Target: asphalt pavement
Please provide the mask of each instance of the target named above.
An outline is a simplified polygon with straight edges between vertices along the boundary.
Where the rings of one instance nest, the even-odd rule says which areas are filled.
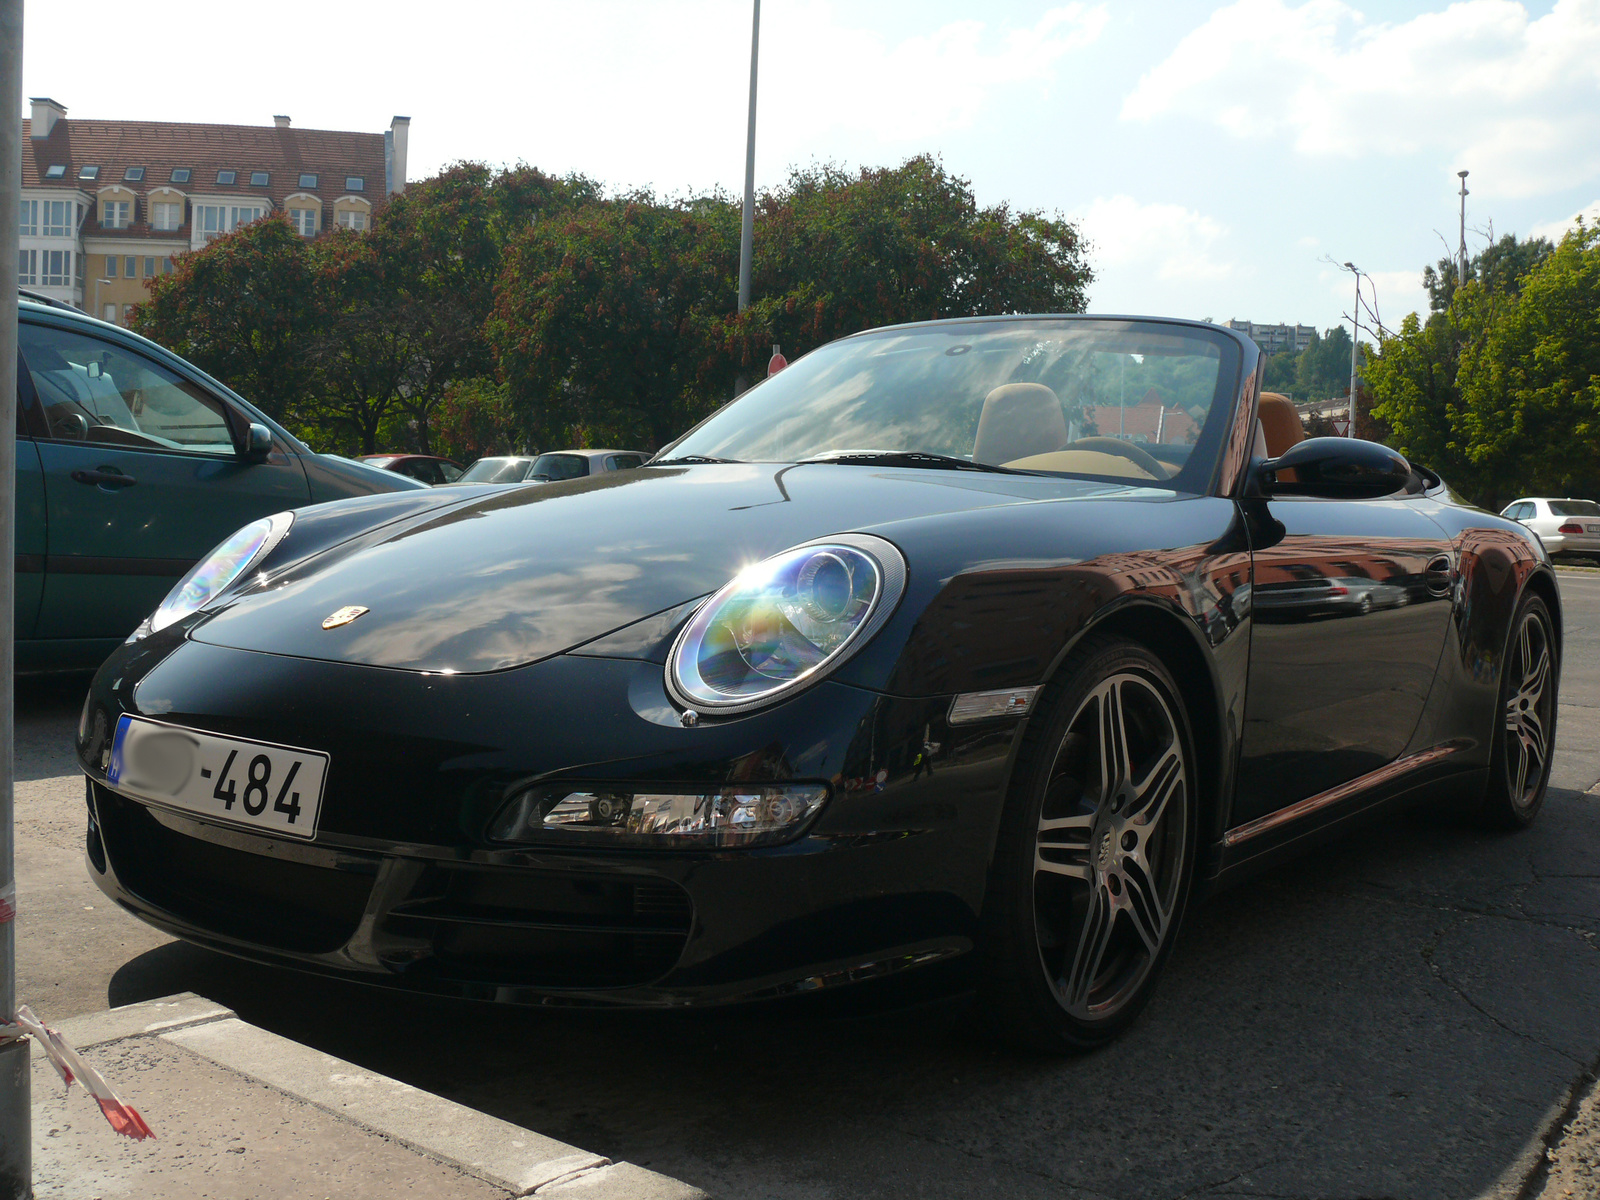
[[[1555,769],[1546,810],[1530,832],[1490,836],[1439,816],[1416,815],[1359,833],[1198,907],[1147,1015],[1116,1045],[1083,1059],[1037,1060],[995,1050],[981,1037],[983,1013],[950,1006],[852,1017],[763,1013],[611,1015],[512,1010],[419,998],[252,966],[172,941],[107,904],[82,867],[83,786],[70,755],[81,685],[28,685],[18,695],[19,996],[49,1021],[189,990],[225,1005],[254,1025],[542,1134],[679,1178],[724,1199],[1032,1197],[1523,1197],[1600,1195],[1600,953],[1600,661],[1600,574],[1561,573],[1567,637]]]

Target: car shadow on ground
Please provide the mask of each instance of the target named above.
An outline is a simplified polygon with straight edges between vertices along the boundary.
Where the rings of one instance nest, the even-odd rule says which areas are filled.
[[[982,1010],[949,1004],[847,1017],[764,1012],[626,1015],[517,1010],[428,999],[262,968],[174,942],[124,964],[109,987],[113,1005],[190,989],[232,1006],[246,1019],[360,1064],[596,1152],[678,1176],[723,1197],[1169,1196],[1212,1195],[1447,1197],[1518,1193],[1545,1149],[1540,1139],[1600,1053],[1600,803],[1578,792],[1552,792],[1539,825],[1524,834],[1489,835],[1437,816],[1415,816],[1367,829],[1197,907],[1151,1008],[1123,1040],[1089,1057],[1047,1061],[996,1048],[984,1037]]]

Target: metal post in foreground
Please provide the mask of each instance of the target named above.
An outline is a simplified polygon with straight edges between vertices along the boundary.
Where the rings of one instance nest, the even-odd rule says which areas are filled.
[[[14,844],[14,732],[13,721],[14,643],[14,519],[16,464],[17,291],[14,282],[0,286],[0,1019],[9,1021],[16,1012],[14,917],[15,907]],[[0,248],[7,257],[18,244],[20,216],[23,0],[0,0]],[[31,1195],[31,1135],[30,1044],[24,1037],[0,1045],[0,1200],[24,1200]]]
[[[1467,262],[1467,250],[1465,240],[1465,200],[1469,193],[1464,182],[1470,171],[1462,170],[1457,172],[1461,181],[1460,192],[1461,203],[1460,210],[1460,238],[1458,254],[1459,259],[1458,268],[1458,287],[1466,282]]]
[[[742,312],[749,306],[751,287],[751,264],[753,248],[754,184],[754,159],[756,139],[757,80],[760,10],[760,0],[753,0],[753,9],[746,167],[742,218],[738,302],[738,311]]]
[[[1360,271],[1348,260],[1343,266],[1354,274],[1356,287],[1355,298],[1355,306],[1352,312],[1352,346],[1349,391],[1348,424],[1346,436],[1352,438],[1356,437],[1357,388],[1357,358],[1359,338],[1360,282]]]

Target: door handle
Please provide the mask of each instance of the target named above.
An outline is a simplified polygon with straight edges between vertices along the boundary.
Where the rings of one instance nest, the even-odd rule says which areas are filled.
[[[103,467],[92,470],[79,469],[71,471],[71,478],[75,481],[89,485],[97,485],[115,488],[124,488],[134,485],[138,480],[113,467]]]
[[[1440,554],[1434,557],[1427,563],[1425,570],[1425,578],[1430,592],[1436,595],[1447,595],[1454,585],[1456,573],[1451,555]]]

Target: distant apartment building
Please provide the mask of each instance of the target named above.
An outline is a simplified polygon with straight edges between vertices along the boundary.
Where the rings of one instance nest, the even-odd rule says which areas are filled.
[[[1296,324],[1260,324],[1247,320],[1230,319],[1227,323],[1228,328],[1245,333],[1267,354],[1273,354],[1288,350],[1298,353],[1305,350],[1317,333],[1316,327]]]
[[[275,117],[272,127],[130,121],[68,120],[66,107],[49,98],[33,98],[30,118],[22,121],[23,164],[18,284],[109,320],[125,323],[131,307],[144,299],[149,278],[173,270],[172,258],[272,211],[283,211],[303,237],[314,237],[330,227],[367,228],[375,203],[405,187],[409,117],[395,117],[386,133],[295,129],[288,116]]]

